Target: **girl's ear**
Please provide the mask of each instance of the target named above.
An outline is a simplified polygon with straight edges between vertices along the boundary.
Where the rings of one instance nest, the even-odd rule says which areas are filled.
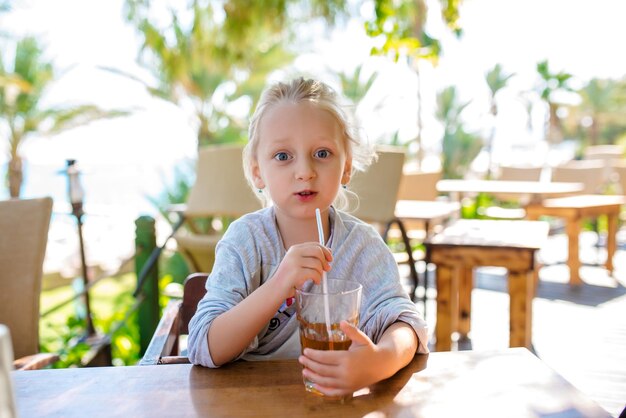
[[[256,160],[254,160],[251,165],[251,170],[254,184],[257,189],[261,189],[265,188],[265,184],[261,177],[260,170],[259,166]]]
[[[350,182],[351,178],[352,168],[352,159],[350,155],[346,160],[345,165],[344,163],[344,168],[341,180],[341,185],[346,185]]]

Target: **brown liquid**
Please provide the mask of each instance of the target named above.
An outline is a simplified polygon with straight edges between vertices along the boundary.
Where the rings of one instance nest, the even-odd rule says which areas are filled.
[[[331,338],[329,339],[328,331],[325,323],[310,323],[305,321],[302,317],[298,315],[298,319],[300,323],[300,340],[302,350],[309,348],[319,350],[348,350],[352,342],[341,330],[338,323],[331,324]],[[320,392],[315,388],[314,383],[303,377],[303,380],[306,391],[330,400],[338,400],[343,402],[352,398],[352,394],[337,397],[327,396]],[[358,322],[356,318],[348,321],[355,326]]]
[[[305,321],[300,316],[300,339],[302,350],[305,348],[310,348],[318,350],[348,350],[352,342],[351,340],[347,338],[343,332],[340,330],[339,323],[331,324],[331,338],[329,338],[325,323],[309,323]]]

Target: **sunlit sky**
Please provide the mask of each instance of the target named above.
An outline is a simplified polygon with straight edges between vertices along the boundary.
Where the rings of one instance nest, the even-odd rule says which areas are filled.
[[[48,98],[52,103],[94,103],[107,108],[140,108],[131,117],[97,123],[50,138],[34,138],[26,143],[23,152],[29,163],[62,166],[66,158],[76,158],[86,166],[98,163],[143,165],[165,172],[184,157],[194,157],[195,138],[186,115],[170,105],[150,98],[139,85],[123,78],[98,70],[97,66],[117,67],[141,75],[142,71],[135,62],[138,43],[135,33],[123,20],[121,0],[96,1],[92,0],[33,0],[13,2],[13,11],[0,16],[0,29],[19,34],[37,34],[46,44],[48,54],[65,74]],[[498,125],[498,137],[503,144],[537,139],[541,132],[527,132],[524,105],[515,97],[519,91],[532,89],[537,81],[535,66],[538,61],[548,58],[552,69],[573,73],[578,84],[593,77],[623,77],[626,73],[626,57],[624,53],[626,2],[618,0],[569,1],[565,0],[465,0],[460,14],[464,35],[459,41],[441,29],[441,25],[431,24],[428,29],[444,40],[444,53],[438,67],[422,66],[425,122],[424,135],[427,147],[436,147],[442,129],[432,116],[436,91],[448,85],[457,85],[464,100],[473,100],[465,117],[469,124],[479,130],[489,126],[485,72],[500,62],[507,73],[516,73],[508,93],[502,94],[503,110]],[[331,40],[319,39],[315,51],[304,53],[295,66],[330,82],[335,82],[327,70],[350,70],[364,61],[366,70],[381,72],[378,81],[358,112],[368,136],[375,139],[399,129],[401,139],[407,140],[415,135],[415,103],[416,79],[409,70],[381,59],[367,58],[371,42],[363,35],[361,23],[353,22],[347,27],[336,32]],[[388,105],[381,110],[373,111],[383,97]],[[0,158],[0,165],[6,162],[4,153]],[[430,1],[433,12],[437,4]]]

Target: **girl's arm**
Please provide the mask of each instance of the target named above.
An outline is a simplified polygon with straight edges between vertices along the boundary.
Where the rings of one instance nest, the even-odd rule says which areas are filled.
[[[274,315],[283,302],[294,295],[296,287],[301,287],[304,282],[311,279],[317,283],[321,280],[322,272],[330,270],[329,262],[332,258],[330,251],[316,243],[305,243],[292,246],[288,251],[275,274],[271,278],[234,307],[216,317],[209,328],[207,335],[207,341],[213,363],[218,366],[228,362],[237,357],[249,344]]]
[[[325,351],[309,349],[305,349],[299,360],[304,367],[303,373],[309,380],[314,382],[317,389],[324,394],[331,396],[342,396],[390,377],[410,362],[414,356],[418,346],[418,339],[412,327],[404,322],[395,322],[385,330],[378,344],[374,344],[364,333],[346,322],[342,322],[341,327],[345,334],[352,339],[352,345],[348,351]]]

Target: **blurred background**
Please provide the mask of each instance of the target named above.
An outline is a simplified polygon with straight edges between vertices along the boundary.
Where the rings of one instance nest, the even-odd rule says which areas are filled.
[[[136,278],[128,264],[135,254],[135,219],[144,214],[155,218],[158,244],[170,233],[172,220],[165,212],[169,204],[184,203],[195,176],[194,166],[200,146],[246,141],[248,120],[263,89],[270,83],[299,76],[319,78],[339,90],[354,113],[363,138],[371,143],[406,146],[408,161],[423,170],[442,170],[444,178],[491,178],[494,167],[509,164],[555,165],[581,156],[587,145],[626,144],[626,57],[624,50],[626,3],[618,0],[572,1],[422,0],[245,1],[241,0],[114,0],[0,1],[0,199],[51,196],[55,202],[44,269],[44,285],[49,299],[42,298],[42,312],[72,292],[72,281],[81,274],[76,226],[68,196],[67,160],[76,160],[84,192],[84,232],[87,263],[94,277],[115,277],[95,307],[105,332],[128,311]],[[41,332],[44,350],[64,351],[66,364],[80,362],[80,354],[61,347],[79,334],[81,310],[68,307],[49,316]],[[114,344],[114,364],[133,364],[140,356],[136,329],[127,329]],[[161,288],[182,280],[189,271],[173,250],[163,260]]]

